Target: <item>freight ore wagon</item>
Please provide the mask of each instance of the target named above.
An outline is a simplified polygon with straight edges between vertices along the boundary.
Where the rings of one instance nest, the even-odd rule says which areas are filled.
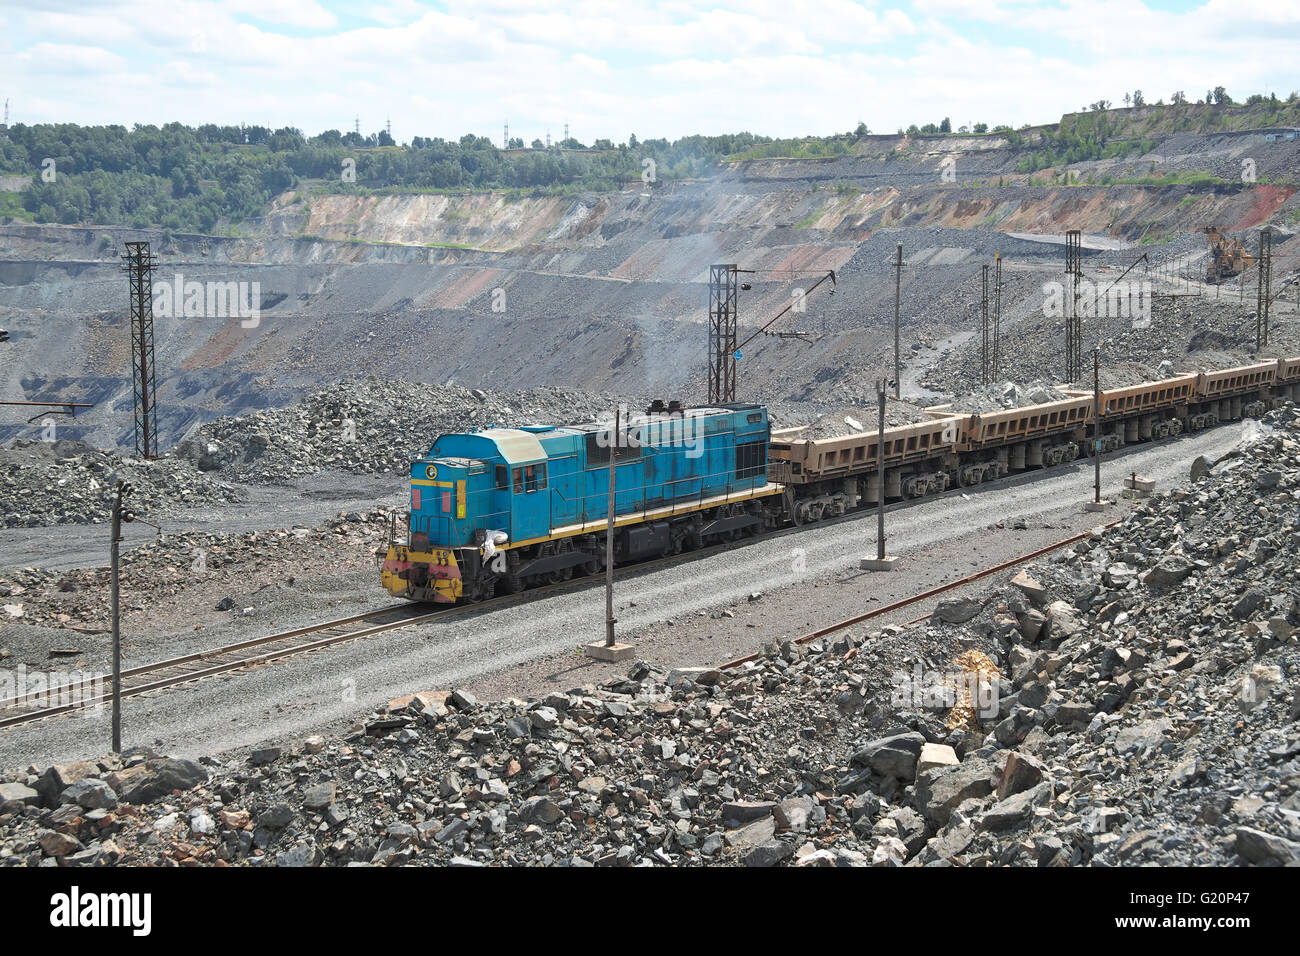
[[[1067,389],[1067,399],[986,413],[961,414],[944,405],[924,410],[931,421],[884,429],[883,453],[885,497],[890,500],[918,498],[954,487],[967,487],[1025,470],[1047,468],[1072,462],[1098,445],[1104,454],[1130,444],[1203,429],[1226,421],[1258,416],[1283,401],[1300,399],[1300,359],[1290,358],[1204,373],[1190,373],[1163,380],[1101,391],[1099,419],[1094,393]],[[877,501],[880,480],[878,431],[871,431],[827,439],[801,439],[802,427],[773,431],[769,474],[772,480],[787,486],[789,517],[796,525],[816,521]]]
[[[611,450],[615,453],[615,563],[666,555],[759,532],[781,522],[780,486],[767,481],[769,425],[765,407],[740,404],[715,407],[664,410],[660,405],[628,421],[611,441],[612,423],[489,429],[473,433],[443,435],[411,469],[411,504],[406,542],[391,541],[382,564],[382,585],[394,596],[433,602],[473,601],[535,585],[602,571],[605,560]]]

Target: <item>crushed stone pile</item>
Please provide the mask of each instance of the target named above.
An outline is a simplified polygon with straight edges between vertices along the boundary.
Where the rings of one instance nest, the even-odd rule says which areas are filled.
[[[1004,409],[1043,404],[1072,397],[1059,388],[1041,381],[1020,385],[1008,381],[989,385],[957,398],[951,403],[954,411],[969,413],[987,413]]]
[[[873,404],[869,406],[855,406],[839,408],[818,415],[810,420],[807,414],[803,415],[786,413],[779,422],[774,415],[772,425],[774,430],[785,428],[800,427],[800,439],[819,439],[840,437],[862,432],[873,432],[877,430],[879,421],[878,407]],[[886,401],[886,426],[890,427],[921,422],[928,419],[922,408],[907,402]]]
[[[341,512],[310,527],[302,525],[269,530],[226,533],[202,531],[167,532],[123,551],[119,562],[123,611],[145,611],[151,603],[181,594],[197,580],[216,579],[241,590],[264,578],[275,580],[285,575],[291,586],[294,564],[301,565],[303,553],[311,553],[315,562],[325,565],[329,554],[370,556],[386,539],[395,512],[380,507],[364,512]],[[107,566],[58,570],[40,567],[0,569],[0,658],[7,652],[3,625],[17,623],[58,627],[67,625],[99,632],[110,626],[110,570]],[[220,610],[240,610],[232,599]]]
[[[497,394],[475,389],[371,379],[331,385],[292,405],[209,422],[178,444],[171,454],[194,462],[201,471],[217,473],[224,479],[257,484],[288,484],[325,469],[368,474],[407,475],[411,461],[427,452],[439,435],[491,426],[510,427],[532,423],[559,424],[610,416],[620,404],[639,414],[646,402],[551,387]]]
[[[1300,865],[1299,593],[1294,555],[1300,543],[1300,412],[1290,405],[1266,415],[1256,435],[1215,463],[1198,460],[1189,489],[1150,497],[1119,524],[972,596],[940,601],[922,627],[830,636],[802,646],[783,640],[737,669],[681,668],[665,674],[639,661],[623,677],[538,698],[483,702],[463,691],[426,692],[389,702],[345,733],[193,763],[137,751],[101,760],[9,772],[0,784],[0,864],[437,865],[740,865],[852,866]]]
[[[16,440],[10,447],[0,450],[0,528],[45,527],[61,524],[98,524],[110,520],[116,483],[120,478],[135,488],[129,500],[134,513],[144,515],[168,505],[196,505],[245,500],[240,490],[216,476],[201,473],[186,462],[167,457],[154,460],[136,459],[97,449],[78,441]]]

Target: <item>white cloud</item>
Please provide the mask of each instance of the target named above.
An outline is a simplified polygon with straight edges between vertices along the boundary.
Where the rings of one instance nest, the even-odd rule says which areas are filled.
[[[934,0],[859,2],[852,0],[668,0],[635,5],[615,0],[449,0],[438,9],[414,0],[377,0],[349,9],[328,0],[104,0],[70,7],[62,1],[36,0],[6,9],[0,82],[23,122],[252,122],[305,129],[349,128],[359,112],[364,131],[376,130],[390,114],[399,140],[416,134],[455,137],[470,131],[499,138],[503,119],[525,140],[559,134],[566,119],[579,140],[748,130],[773,136],[849,130],[861,119],[878,132],[950,116],[954,122],[1045,122],[1102,97],[1119,103],[1125,91],[1140,87],[1151,102],[1181,87],[1194,99],[1221,82],[1237,97],[1265,88],[1289,93],[1294,47],[1300,36],[1300,7],[1291,0],[1264,0],[1248,7],[1212,0],[1184,12],[1159,11],[1128,0],[986,0]],[[113,87],[151,92],[148,97],[104,95]]]

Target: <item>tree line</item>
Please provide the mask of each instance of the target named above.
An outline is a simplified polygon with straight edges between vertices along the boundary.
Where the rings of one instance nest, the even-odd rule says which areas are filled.
[[[220,223],[236,223],[260,216],[271,199],[307,180],[335,191],[370,189],[473,191],[500,189],[546,192],[611,189],[631,181],[657,182],[704,175],[720,162],[782,141],[749,133],[640,140],[634,135],[618,146],[601,139],[589,149],[573,138],[551,149],[501,150],[489,138],[468,133],[457,140],[415,136],[409,146],[398,146],[386,131],[368,135],[330,130],[309,138],[295,128],[168,124],[161,126],[81,126],[73,124],[12,125],[0,137],[0,172],[32,176],[31,187],[19,195],[28,217],[37,222],[122,224],[209,233]]]

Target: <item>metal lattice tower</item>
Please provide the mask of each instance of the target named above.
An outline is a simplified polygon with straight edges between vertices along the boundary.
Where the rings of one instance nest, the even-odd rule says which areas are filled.
[[[710,266],[709,337],[709,404],[731,403],[735,401],[736,377],[738,267],[734,263]]]
[[[982,267],[981,331],[981,384],[988,385],[991,379],[990,333],[989,318],[989,266],[985,263]]]
[[[122,256],[129,283],[129,308],[131,328],[132,363],[135,419],[135,450],[137,455],[148,460],[157,456],[156,383],[153,326],[152,272],[156,259],[150,252],[150,243],[143,241],[126,242],[127,253]]]
[[[1256,322],[1256,349],[1260,350],[1268,346],[1271,297],[1271,230],[1265,226],[1260,233]]]
[[[1069,230],[1066,234],[1066,264],[1065,273],[1070,279],[1069,307],[1066,316],[1066,347],[1065,380],[1070,383],[1075,381],[1082,375],[1081,321],[1078,311],[1079,287],[1082,276],[1081,255],[1081,230]]]

